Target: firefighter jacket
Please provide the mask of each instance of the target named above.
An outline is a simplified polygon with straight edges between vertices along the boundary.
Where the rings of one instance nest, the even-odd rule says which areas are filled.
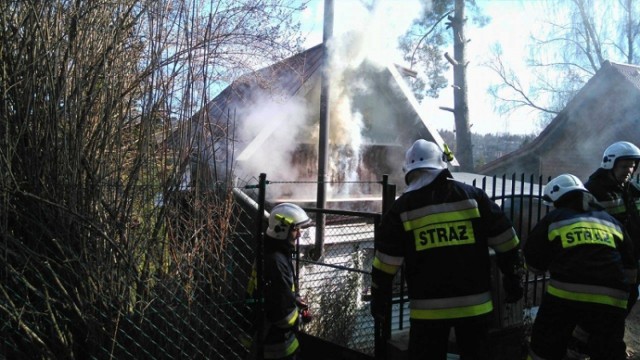
[[[628,182],[623,185],[616,181],[611,170],[603,169],[600,168],[591,175],[585,185],[591,194],[596,198],[609,214],[613,215],[616,219],[622,223],[631,238],[634,245],[634,252],[636,260],[640,260],[640,210],[640,189],[635,182]]]
[[[630,289],[637,274],[637,266],[633,258],[632,245],[621,224],[612,216],[605,211],[594,208],[593,205],[580,212],[573,207],[562,207],[556,208],[539,221],[529,235],[523,249],[526,266],[535,273],[549,272],[551,277],[546,290],[550,295],[567,300],[606,305],[626,309]],[[591,194],[582,193],[587,197]]]
[[[434,180],[425,186],[405,193],[397,199],[382,220],[375,244],[376,248],[372,272],[372,293],[374,297],[389,295],[392,277],[403,263],[410,302],[410,318],[417,320],[430,320],[462,318],[486,314],[493,310],[490,288],[490,246],[496,252],[498,263],[504,275],[519,278],[519,240],[509,220],[495,203],[491,201],[483,190],[454,180],[449,170],[443,170]]]
[[[289,356],[297,352],[299,347],[299,343],[296,336],[299,312],[296,302],[294,279],[294,271],[290,247],[286,240],[273,239],[265,235],[264,272],[264,311],[265,315],[264,328],[264,359],[277,359]]]

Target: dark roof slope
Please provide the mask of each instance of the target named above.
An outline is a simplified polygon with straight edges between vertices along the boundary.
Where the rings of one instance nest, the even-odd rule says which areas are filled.
[[[250,74],[246,74],[235,81],[218,95],[218,96],[207,105],[210,117],[217,119],[226,115],[226,111],[230,104],[241,103],[250,99],[259,90],[269,90],[275,93],[288,98],[296,94],[302,86],[317,70],[321,66],[324,54],[322,43],[284,60]]]
[[[322,43],[293,56],[254,72],[243,75],[222,91],[202,109],[189,119],[187,123],[182,126],[191,124],[191,129],[186,130],[186,137],[199,132],[202,126],[212,129],[219,129],[224,132],[225,126],[211,126],[211,124],[224,124],[229,116],[233,117],[235,109],[248,102],[261,90],[265,90],[282,97],[287,98],[294,96],[308,79],[319,69],[322,63],[324,53]],[[173,146],[181,143],[180,139],[185,137],[184,130],[174,131],[165,142]],[[203,118],[206,113],[207,119]]]
[[[640,90],[640,66],[625,64],[616,63],[608,61],[604,63],[611,66],[611,69],[617,72],[622,75],[634,86]]]

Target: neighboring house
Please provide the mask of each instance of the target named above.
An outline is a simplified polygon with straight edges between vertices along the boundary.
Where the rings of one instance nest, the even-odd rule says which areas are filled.
[[[477,173],[498,176],[524,173],[544,177],[543,184],[549,178],[564,173],[571,173],[585,181],[591,173],[599,167],[603,152],[607,146],[616,141],[629,141],[640,146],[640,67],[606,61],[598,72],[594,75],[568,104],[534,140],[517,150],[476,169]]]
[[[198,170],[199,176],[192,174],[191,179],[202,178],[202,174],[219,180],[231,174],[230,167],[235,166],[233,173],[237,176],[257,176],[262,172],[266,172],[269,179],[292,180],[317,180],[318,127],[320,116],[320,100],[321,78],[325,58],[322,43],[285,60],[240,78],[225,89],[203,109],[176,130],[169,143],[182,149],[185,156],[190,156],[190,172]],[[330,67],[329,86],[331,95],[329,133],[329,163],[327,173],[331,181],[379,181],[383,174],[389,174],[394,182],[402,182],[401,169],[405,150],[419,137],[444,145],[439,133],[430,127],[426,117],[404,79],[403,69],[394,65],[380,66],[364,61],[356,67],[334,65]],[[293,165],[298,173],[283,173],[282,168]],[[345,160],[357,162],[347,166],[337,163]],[[332,69],[341,69],[342,74],[334,74]],[[356,134],[344,135],[355,127]],[[294,145],[283,149],[284,142]],[[275,159],[282,154],[285,159]]]

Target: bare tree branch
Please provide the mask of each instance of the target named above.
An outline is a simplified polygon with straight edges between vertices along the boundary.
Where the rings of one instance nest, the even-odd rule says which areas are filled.
[[[547,1],[549,14],[559,14],[544,23],[539,29],[547,30],[531,37],[531,56],[527,61],[533,80],[526,88],[522,86],[515,76],[507,71],[499,54],[495,55],[488,67],[498,74],[502,83],[492,86],[492,95],[502,104],[497,106],[507,111],[526,106],[536,111],[544,117],[549,114],[557,113],[601,67],[606,60],[634,63],[635,47],[640,45],[640,5],[634,1],[622,0],[606,5],[602,2],[587,0],[572,0],[568,2]]]

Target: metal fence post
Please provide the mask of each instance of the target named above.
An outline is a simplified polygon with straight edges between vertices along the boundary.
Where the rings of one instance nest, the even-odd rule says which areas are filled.
[[[389,307],[386,318],[390,320],[382,323],[377,319],[374,319],[374,340],[375,346],[374,355],[376,359],[385,359],[387,354],[387,341],[391,336],[391,319],[392,309]],[[390,209],[395,199],[396,186],[388,182],[388,175],[384,174],[382,181],[382,217]],[[374,234],[374,252],[375,250],[375,244],[379,234],[377,225]]]
[[[257,336],[255,340],[257,344],[256,359],[263,360],[264,338],[264,280],[263,276],[264,252],[264,248],[262,232],[263,226],[263,216],[265,208],[266,188],[266,173],[261,173],[259,177],[258,191],[258,215],[256,219],[255,240],[256,238],[256,264],[257,286],[257,312],[256,316]]]

